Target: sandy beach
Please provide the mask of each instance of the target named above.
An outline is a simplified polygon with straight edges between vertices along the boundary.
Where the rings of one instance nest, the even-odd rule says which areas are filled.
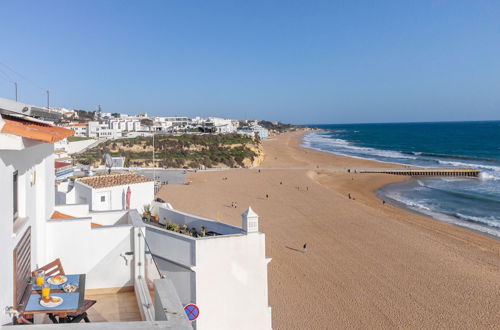
[[[396,328],[487,329],[500,328],[500,241],[459,227],[405,211],[381,202],[373,191],[383,186],[407,178],[382,174],[355,174],[346,172],[345,168],[396,166],[329,154],[303,148],[299,145],[303,132],[283,134],[264,141],[265,160],[259,169],[244,169],[193,173],[189,175],[190,185],[171,185],[162,187],[158,195],[179,210],[240,226],[242,221],[240,215],[250,204],[260,217],[260,230],[266,234],[266,253],[272,260],[268,267],[269,283],[269,302],[272,307],[274,329],[379,329]],[[309,246],[306,254],[301,251],[304,242]],[[237,209],[230,207],[232,202],[238,203]]]

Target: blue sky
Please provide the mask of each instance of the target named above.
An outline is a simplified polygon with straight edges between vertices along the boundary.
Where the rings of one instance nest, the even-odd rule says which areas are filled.
[[[215,116],[277,120],[296,123],[339,123],[462,120],[500,120],[500,1],[423,1],[187,1],[1,1],[0,58],[0,97],[14,98],[13,80],[19,82],[19,100],[33,104],[46,105],[45,89],[51,90],[51,105],[92,110],[100,103],[104,111],[131,113],[146,112],[159,115]]]

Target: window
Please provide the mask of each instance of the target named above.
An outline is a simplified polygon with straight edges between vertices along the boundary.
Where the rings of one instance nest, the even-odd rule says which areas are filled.
[[[101,196],[101,202],[105,202],[105,196]]]
[[[14,220],[17,218],[18,214],[18,171],[15,171],[13,174],[13,214]]]

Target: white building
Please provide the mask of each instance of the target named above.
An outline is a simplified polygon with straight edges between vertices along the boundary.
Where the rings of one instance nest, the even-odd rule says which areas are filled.
[[[158,225],[144,224],[136,209],[141,207],[153,199],[153,181],[134,174],[113,175],[83,178],[71,188],[69,182],[60,183],[58,192],[67,192],[64,196],[78,200],[80,196],[85,196],[87,203],[55,205],[54,143],[73,134],[71,130],[46,124],[21,115],[7,114],[0,101],[0,203],[0,282],[2,286],[0,293],[0,325],[8,329],[13,322],[20,322],[21,316],[37,323],[46,322],[42,316],[30,318],[25,305],[31,294],[31,271],[59,257],[67,274],[86,274],[85,290],[79,293],[82,298],[93,292],[98,292],[98,303],[89,310],[90,319],[111,315],[112,319],[104,325],[99,323],[79,324],[78,328],[135,329],[220,329],[271,329],[271,310],[268,305],[267,286],[267,265],[270,260],[265,257],[265,235],[258,231],[258,216],[250,210],[244,214],[242,228],[228,225],[178,212],[167,205],[157,208],[161,222],[169,221],[206,231],[207,236],[196,238],[167,230]],[[188,303],[196,303],[200,309],[200,318],[189,324],[182,306]],[[71,325],[54,324],[36,327],[42,329],[72,329]],[[131,210],[124,210],[123,203],[129,186],[131,190]],[[131,306],[122,307],[124,292],[138,302]],[[78,196],[78,185],[91,191]]]
[[[74,203],[79,204],[89,204],[90,211],[99,211],[122,210],[126,210],[126,198],[129,187],[131,192],[130,205],[130,209],[135,209],[142,210],[143,206],[150,203],[154,198],[154,184],[153,180],[134,173],[126,173],[124,174],[117,174],[94,176],[77,179],[74,184],[74,201],[66,199],[66,203],[70,204]]]
[[[13,284],[15,280],[13,252],[15,248],[24,236],[29,232],[31,236],[31,250],[36,252],[31,255],[30,261],[32,265],[45,263],[47,250],[44,245],[46,240],[46,230],[45,223],[50,217],[53,211],[55,174],[54,169],[54,148],[52,143],[74,134],[71,130],[51,126],[23,116],[18,116],[0,113],[0,216],[2,220],[0,224],[0,281],[3,287],[0,293],[0,325],[11,321],[11,317],[4,313],[5,306],[12,306],[15,299]]]
[[[74,123],[66,126],[64,127],[72,130],[75,132],[75,136],[84,137],[85,137],[89,136],[89,132],[88,127],[89,127],[88,123]]]
[[[91,212],[87,204],[54,206],[54,142],[74,134],[71,130],[52,126],[32,119],[23,115],[15,115],[5,112],[16,112],[17,107],[5,106],[0,100],[0,197],[0,256],[0,279],[2,286],[0,293],[0,326],[8,330],[14,322],[27,321],[38,323],[46,322],[42,314],[34,317],[26,310],[26,303],[31,294],[31,273],[39,265],[44,265],[57,258],[61,260],[66,274],[86,274],[85,291],[78,294],[86,296],[90,292],[101,292],[100,297],[107,297],[88,311],[91,321],[97,315],[103,317],[109,310],[114,311],[114,320],[105,324],[99,323],[79,324],[81,328],[132,329],[191,329],[175,289],[170,280],[161,276],[151,259],[147,259],[147,246],[144,240],[142,221],[136,210],[124,211]],[[122,302],[118,292],[126,292],[137,300],[136,308],[121,309]],[[62,324],[38,325],[40,329],[70,329],[73,327]]]
[[[239,134],[251,136],[253,137],[257,135],[262,139],[265,139],[269,137],[269,131],[265,128],[261,127],[260,125],[255,124],[248,126],[239,128],[238,131]]]
[[[268,303],[268,289],[267,266],[271,259],[265,257],[265,235],[258,230],[258,216],[250,207],[242,216],[242,227],[237,227],[174,210],[170,205],[159,206],[159,221],[164,224],[168,222],[193,228],[200,232],[204,226],[206,236],[197,238],[161,228],[156,225],[146,225],[146,239],[161,271],[173,281],[183,305],[194,303],[199,307],[201,316],[195,324],[197,330],[212,329],[271,329],[271,308]]]

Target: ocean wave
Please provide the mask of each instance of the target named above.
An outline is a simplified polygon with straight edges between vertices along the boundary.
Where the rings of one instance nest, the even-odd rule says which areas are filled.
[[[445,189],[441,187],[435,187],[428,185],[424,185],[424,187],[445,194],[463,199],[475,200],[478,201],[492,203],[500,203],[497,199],[492,198],[488,198],[491,197],[485,194],[481,194],[466,192],[459,190],[453,190]]]
[[[479,178],[487,180],[489,179],[500,180],[500,166],[489,165],[472,163],[468,163],[457,161],[450,161],[438,160],[438,163],[442,165],[449,165],[455,167],[468,167],[489,171],[489,173],[481,172],[485,173]]]
[[[457,212],[455,215],[459,218],[463,220],[475,222],[477,223],[486,225],[490,227],[500,228],[500,219],[494,218],[496,217],[488,217],[488,218],[473,216],[469,215],[465,215]]]
[[[304,146],[318,150],[332,152],[347,156],[370,157],[379,157],[397,159],[407,159],[416,160],[417,156],[411,156],[398,151],[383,150],[367,147],[361,147],[354,145],[350,142],[345,140],[333,137],[327,133],[309,133],[303,138]]]
[[[496,237],[500,237],[500,219],[469,216],[460,213],[452,214],[441,213],[441,212],[434,210],[424,204],[423,201],[413,201],[403,197],[396,193],[389,193],[385,195],[390,199],[402,204],[411,209],[417,212],[422,213],[435,219],[443,221],[477,231],[489,234]]]
[[[485,161],[492,162],[499,161],[496,159],[480,157],[476,157],[459,155],[444,154],[420,152],[419,155],[429,157],[439,158],[454,159],[464,160],[481,161]]]

